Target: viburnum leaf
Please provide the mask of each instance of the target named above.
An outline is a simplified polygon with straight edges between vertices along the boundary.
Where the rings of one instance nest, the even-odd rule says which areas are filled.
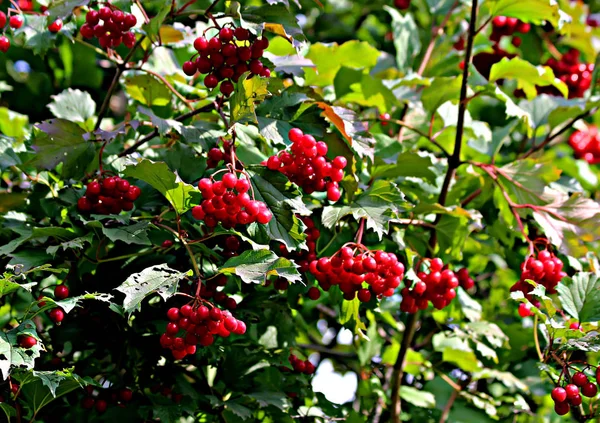
[[[411,14],[409,13],[401,14],[399,10],[386,5],[384,8],[390,15],[392,19],[392,29],[394,44],[396,51],[396,60],[399,70],[404,73],[411,68],[413,60],[420,53],[421,45],[418,28]]]
[[[428,408],[434,408],[436,403],[435,397],[432,393],[411,387],[407,386],[402,386],[400,390],[400,397],[405,401],[417,407]]]
[[[556,353],[560,353],[564,351],[596,352],[600,352],[600,335],[595,331],[591,331],[584,336],[579,338],[570,338],[567,342],[560,345],[556,348]]]
[[[322,217],[322,222],[325,227],[331,229],[344,217],[351,214],[357,220],[364,218],[366,219],[366,227],[376,232],[381,240],[384,233],[388,231],[388,225],[396,213],[408,205],[396,184],[382,179],[375,181],[369,189],[356,197],[352,204],[340,206],[328,206],[324,207]]]
[[[53,18],[65,18],[72,14],[74,8],[84,6],[89,4],[92,0],[53,0],[46,6],[49,6],[48,11],[49,16]]]
[[[252,122],[257,123],[257,118],[255,111],[258,103],[265,99],[268,94],[268,79],[256,75],[247,80],[248,73],[244,73],[239,79],[235,87],[235,90],[230,100],[231,108],[231,121],[241,123]]]
[[[140,272],[130,275],[125,282],[115,289],[125,294],[125,298],[123,303],[124,311],[130,314],[137,310],[141,310],[141,303],[149,294],[158,293],[165,301],[177,292],[178,282],[186,276],[187,274],[170,268],[167,264],[162,264],[147,268]]]
[[[334,125],[340,132],[352,150],[360,157],[367,157],[373,161],[374,155],[374,149],[375,139],[368,131],[368,126],[365,122],[361,122],[355,112],[349,109],[336,106],[331,106],[323,102],[317,102],[316,105],[323,110],[322,115]]]
[[[145,221],[141,221],[132,225],[124,226],[120,226],[112,228],[104,227],[102,229],[103,234],[112,241],[121,241],[127,244],[152,245],[152,244],[147,234],[149,227],[149,222]]]
[[[433,79],[432,83],[424,88],[421,99],[422,99],[423,107],[431,113],[435,112],[440,106],[448,101],[457,100],[459,97],[462,78],[460,77],[440,77]]]
[[[343,300],[339,316],[339,323],[343,325],[350,322],[354,321],[354,327],[353,329],[355,334],[358,334],[367,329],[364,323],[361,319],[359,311],[360,305],[359,299],[356,296],[352,301]]]
[[[302,196],[298,189],[288,181],[287,177],[279,172],[270,170],[263,166],[248,166],[246,170],[250,178],[256,200],[263,201],[268,207],[274,216],[267,225],[256,224],[250,235],[257,236],[264,231],[269,238],[284,243],[289,251],[304,247],[305,241],[304,224],[297,218],[296,214],[303,215],[309,215],[310,213],[302,201]],[[261,240],[255,240],[259,243],[265,243]]]
[[[155,162],[145,159],[143,159],[135,165],[127,166],[124,171],[125,176],[132,177],[146,182],[163,194],[171,204],[177,213],[181,214],[185,212],[195,205],[199,204],[201,197],[199,191],[189,184],[182,182],[176,174],[170,170],[166,163],[162,162]]]
[[[261,34],[265,30],[281,36],[290,42],[297,49],[303,46],[306,40],[295,14],[290,12],[288,8],[282,5],[267,5],[259,7],[245,7],[241,19],[245,26],[257,34]]]
[[[515,161],[497,169],[500,176],[499,180],[506,184],[508,192],[514,196],[516,202],[520,204],[533,204],[540,205],[546,202],[542,196],[545,189],[549,183],[557,181],[561,173],[560,169],[549,163],[545,163],[530,159]]]
[[[551,23],[553,27],[559,27],[561,16],[559,7],[557,2],[552,0],[529,0],[525,1],[505,0],[489,0],[482,3],[493,16],[505,16],[517,18],[525,22],[537,24],[541,24],[545,21]]]
[[[588,250],[590,242],[600,239],[600,227],[598,223],[600,219],[600,204],[592,199],[585,198],[581,192],[574,193],[570,196],[565,192],[547,187],[542,198],[549,200],[549,204],[539,208],[533,212],[534,219],[543,229],[549,241],[562,252],[571,256],[578,257],[584,256]]]
[[[63,119],[52,119],[34,125],[38,130],[34,132],[32,148],[37,152],[29,163],[30,164],[39,168],[51,170],[55,168],[58,164],[62,163],[62,178],[69,178],[83,176],[84,171],[94,159],[95,155],[95,144],[84,137],[85,131],[80,126],[73,122]]]
[[[134,99],[147,106],[166,106],[171,102],[172,94],[168,87],[151,75],[143,74],[126,77],[124,83],[126,92]]]
[[[219,270],[220,273],[233,274],[238,276],[246,283],[264,283],[269,276],[277,276],[282,277],[293,283],[302,281],[302,277],[298,271],[298,265],[291,261],[285,258],[276,256],[273,252],[264,249],[262,250],[248,250],[243,252],[238,256],[228,259]]]
[[[41,351],[45,349],[37,333],[35,323],[31,320],[25,320],[17,327],[7,332],[0,331],[0,376],[5,380],[9,375],[11,368],[28,369],[33,369],[35,364],[35,359],[39,357]],[[37,344],[27,349],[21,348],[18,344],[18,339],[19,335],[26,335],[34,337],[37,341]]]
[[[596,321],[600,320],[600,276],[594,273],[578,272],[572,278],[566,277],[557,285],[557,289],[560,301],[565,311],[581,323]]]
[[[37,285],[37,282],[32,282],[24,284],[20,284],[15,282],[5,275],[6,276],[0,276],[0,298],[19,289],[24,289],[31,292],[32,288]]]
[[[414,152],[405,152],[398,155],[394,164],[380,164],[372,168],[371,174],[371,178],[375,180],[392,178],[393,179],[400,177],[413,177],[422,178],[430,182],[435,182],[436,176],[432,169],[433,164],[430,156],[422,156]]]
[[[94,116],[95,112],[96,104],[89,93],[79,90],[69,88],[58,94],[53,96],[53,101],[47,105],[48,107],[56,118],[65,119],[76,122],[86,122],[89,118]]]
[[[568,87],[564,82],[554,76],[553,70],[545,66],[536,66],[525,60],[516,57],[511,59],[507,58],[503,58],[500,62],[494,64],[490,71],[489,81],[494,82],[503,79],[513,79],[517,81],[517,87],[524,91],[528,99],[534,99],[537,95],[537,91],[536,86],[552,86],[558,89],[565,98],[568,96]]]
[[[39,310],[46,311],[58,307],[62,308],[67,314],[77,307],[82,307],[80,303],[85,300],[96,300],[106,302],[110,302],[114,296],[104,293],[93,292],[95,293],[87,293],[79,296],[75,296],[69,297],[63,300],[57,301],[54,299],[47,297],[43,297],[43,300],[46,304]]]

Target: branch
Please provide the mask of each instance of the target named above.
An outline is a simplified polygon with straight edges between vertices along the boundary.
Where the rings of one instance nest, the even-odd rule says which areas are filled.
[[[417,322],[417,313],[409,315],[405,325],[405,330],[400,349],[397,359],[394,365],[391,380],[392,389],[391,394],[391,421],[394,423],[400,423],[401,407],[400,392],[406,356],[416,330]]]
[[[158,129],[154,129],[152,132],[131,146],[126,149],[117,156],[122,157],[132,153],[138,149],[142,145],[159,135]],[[176,117],[175,120],[180,122],[201,113],[211,111],[215,106],[211,103],[200,108]]]

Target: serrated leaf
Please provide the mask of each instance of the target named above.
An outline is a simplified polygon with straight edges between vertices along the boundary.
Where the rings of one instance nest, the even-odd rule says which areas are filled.
[[[90,3],[91,0],[53,0],[48,10],[49,16],[53,18],[59,18],[63,19],[71,15],[74,8],[84,6]]]
[[[160,264],[145,269],[141,272],[130,275],[125,282],[115,289],[125,294],[125,298],[123,303],[124,311],[130,314],[135,311],[141,309],[141,302],[148,296],[154,293],[158,293],[165,301],[177,292],[178,282],[186,276],[187,274],[170,268],[167,264]]]
[[[85,122],[95,114],[96,104],[89,93],[69,88],[59,94],[52,96],[53,101],[47,105],[53,115],[57,118],[78,122]]]
[[[192,185],[182,182],[176,174],[170,170],[166,163],[162,162],[155,162],[145,159],[143,159],[135,165],[127,166],[123,172],[125,176],[132,177],[146,182],[163,194],[171,204],[177,213],[181,214],[185,212],[195,205],[199,204],[201,197],[200,193]]]
[[[373,167],[371,173],[371,179],[376,180],[382,178],[387,179],[391,178],[394,179],[400,177],[413,177],[422,178],[430,182],[435,182],[436,178],[436,174],[431,169],[434,167],[430,156],[422,156],[414,152],[405,152],[398,155],[395,164],[381,164]]]
[[[514,17],[526,22],[537,24],[541,24],[547,21],[555,27],[559,27],[560,14],[560,10],[556,1],[550,0],[529,0],[520,2],[513,0],[489,0],[484,3],[492,15],[497,16],[503,16]]]
[[[596,274],[583,272],[578,272],[572,278],[566,277],[556,287],[560,301],[564,310],[581,323],[596,321],[600,321],[600,276]]]
[[[265,30],[281,36],[290,42],[297,50],[305,43],[305,38],[297,18],[295,14],[290,12],[284,5],[267,5],[259,7],[244,7],[244,12],[241,19],[245,24],[244,26],[249,28],[257,34],[261,34]]]
[[[168,87],[164,85],[161,81],[150,75],[144,74],[126,77],[124,83],[126,92],[128,93],[131,98],[147,106],[165,106],[171,103],[172,94]]]
[[[148,231],[149,222],[145,221],[141,221],[132,225],[124,226],[120,226],[112,228],[103,227],[102,230],[103,234],[113,242],[121,241],[127,244],[152,245],[152,243],[148,237],[147,231]]]
[[[286,411],[290,406],[289,402],[287,398],[284,393],[280,392],[254,392],[246,396],[257,401],[261,408],[265,408],[269,406],[273,406],[278,408],[282,411]]]
[[[517,57],[511,59],[507,58],[503,58],[500,62],[494,64],[491,69],[489,79],[490,83],[503,79],[513,79],[517,81],[517,87],[525,92],[528,99],[534,99],[537,95],[537,90],[536,86],[553,86],[566,98],[568,95],[568,87],[564,82],[554,76],[553,70],[546,66],[536,66],[525,60]]]
[[[298,267],[295,263],[285,258],[279,257],[269,250],[264,249],[262,250],[249,250],[245,251],[238,256],[233,257],[227,260],[219,270],[220,273],[233,274],[238,276],[246,283],[264,283],[269,276],[277,276],[282,277],[291,282],[301,282],[302,278],[297,269]]]
[[[244,73],[239,79],[235,86],[235,90],[230,100],[231,110],[231,123],[236,122],[243,123],[252,122],[257,123],[257,117],[255,112],[257,103],[263,101],[268,94],[268,79],[256,75],[247,80],[248,73]]]
[[[305,215],[311,214],[303,203],[301,194],[296,187],[289,183],[288,178],[279,172],[269,170],[264,166],[248,166],[246,170],[250,178],[256,200],[263,201],[274,215],[268,225],[256,225],[256,231],[264,230],[270,239],[284,243],[289,251],[303,248],[305,238],[304,225],[296,216],[296,214]]]
[[[53,170],[58,164],[62,163],[62,177],[66,179],[74,177],[82,176],[86,168],[95,159],[95,144],[84,137],[85,131],[75,123],[62,119],[52,119],[35,125],[38,130],[34,136],[32,147],[36,152],[29,164],[44,169]]]
[[[407,386],[401,386],[400,391],[400,397],[405,401],[417,407],[426,408],[434,408],[436,403],[434,395],[432,393],[422,390]]]
[[[361,330],[366,330],[366,325],[361,321],[359,310],[360,306],[360,302],[356,296],[352,301],[343,300],[340,311],[339,318],[339,322],[343,325],[350,322],[355,321],[354,332],[356,334],[361,333]]]

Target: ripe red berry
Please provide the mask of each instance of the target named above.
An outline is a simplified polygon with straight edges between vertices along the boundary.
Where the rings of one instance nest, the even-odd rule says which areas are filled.
[[[64,312],[62,309],[58,308],[53,308],[48,314],[50,319],[55,323],[61,323],[64,318]]]
[[[171,307],[167,312],[167,317],[172,321],[176,321],[178,320],[180,316],[179,313],[179,309],[175,307]]]
[[[133,394],[132,390],[125,388],[126,389],[121,389],[119,393],[119,397],[121,401],[128,402],[132,400]]]
[[[104,413],[106,410],[108,406],[107,402],[104,400],[100,399],[96,401],[95,406],[97,412],[100,413]]]
[[[7,22],[7,17],[5,13],[1,11],[0,12],[0,29],[4,28],[6,26]]]
[[[565,415],[569,412],[570,408],[569,404],[566,402],[558,402],[560,403],[556,403],[554,408],[556,413],[559,415]]]
[[[182,67],[184,73],[189,76],[193,76],[196,72],[197,71],[196,64],[195,62],[191,61],[185,61]]]
[[[576,385],[572,384],[569,384],[565,386],[565,389],[567,396],[568,399],[574,398],[574,397],[579,395],[579,389]]]
[[[567,393],[565,389],[561,387],[556,387],[551,391],[551,396],[554,401],[555,402],[560,403],[566,401],[567,395]]]
[[[48,30],[52,33],[58,33],[62,28],[63,24],[62,20],[58,19],[57,19],[48,26]]]
[[[18,29],[22,27],[24,23],[24,17],[21,15],[14,15],[10,17],[9,22],[9,26],[14,29]]]
[[[204,83],[207,88],[211,89],[215,88],[218,84],[218,79],[214,74],[210,74],[206,76],[204,80]]]
[[[93,408],[95,404],[95,400],[91,397],[86,396],[82,401],[82,407],[85,409],[89,409]]]
[[[219,32],[219,38],[223,43],[228,42],[232,40],[234,36],[234,32],[231,28],[223,27]]]
[[[69,290],[67,286],[65,285],[57,285],[54,290],[54,295],[57,300],[61,300],[67,298],[69,295]]]
[[[223,95],[228,96],[235,90],[233,83],[229,81],[225,81],[221,83],[220,90]]]
[[[319,299],[321,295],[321,291],[316,287],[312,287],[310,288],[309,289],[307,295],[311,300],[317,300]]]
[[[579,394],[573,397],[569,398],[568,397],[568,401],[571,406],[577,406],[581,405],[582,401],[582,397]]]
[[[250,34],[248,30],[244,28],[238,27],[239,28],[235,28],[234,33],[235,38],[240,41],[244,41],[249,39],[249,36]]]
[[[27,349],[31,348],[37,344],[37,339],[32,336],[26,335],[19,337],[18,341],[21,348]]]
[[[164,240],[161,245],[162,248],[169,248],[174,245],[172,240]]]
[[[518,308],[518,312],[521,317],[528,317],[533,315],[533,313],[531,310],[532,305],[529,303],[520,303]]]
[[[587,377],[584,373],[580,372],[576,372],[572,377],[572,382],[576,385],[580,387],[581,387],[588,383],[589,382]]]
[[[405,10],[409,8],[410,6],[411,0],[394,0],[394,6],[400,10]]]
[[[6,53],[9,49],[11,44],[9,39],[5,36],[0,36],[0,51],[4,53]]]
[[[598,392],[598,388],[596,384],[589,382],[582,386],[581,392],[583,396],[590,397],[594,397],[596,396]]]

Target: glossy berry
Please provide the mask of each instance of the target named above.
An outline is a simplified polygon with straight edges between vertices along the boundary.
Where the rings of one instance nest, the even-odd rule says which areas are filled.
[[[28,336],[20,336],[18,340],[19,346],[22,348],[27,349],[31,348],[37,344],[37,339],[32,336],[26,335]]]
[[[567,399],[570,399],[575,397],[579,395],[579,387],[574,384],[569,384],[565,386],[565,390],[567,395]]]
[[[63,321],[65,315],[63,310],[59,308],[53,308],[48,314],[49,318],[55,323],[59,323]]]
[[[560,403],[556,403],[554,409],[557,414],[561,416],[564,415],[566,415],[570,410],[570,405],[566,402],[558,402]]]
[[[584,160],[591,164],[596,164],[600,163],[600,133],[595,125],[589,125],[583,130],[578,130],[572,133],[569,139],[569,145],[573,148],[576,158]]]
[[[97,400],[95,404],[95,408],[98,413],[104,413],[106,410],[108,406],[107,402],[105,400],[99,399],[101,400]]]
[[[401,10],[405,10],[409,8],[411,3],[411,0],[394,0],[394,4],[397,9]]]
[[[117,214],[123,211],[128,211],[132,210],[134,206],[134,202],[142,193],[138,186],[132,185],[126,180],[116,177],[107,177],[100,180],[90,182],[87,186],[85,195],[78,200],[78,207],[79,211],[85,213],[92,212],[98,214]]]
[[[167,248],[171,248],[169,247],[173,246],[173,241],[171,240],[166,240],[162,242],[161,247],[166,249]]]
[[[57,33],[62,29],[63,25],[63,24],[62,20],[58,19],[57,19],[48,26],[48,30],[52,33]]]
[[[0,12],[0,29],[4,28],[6,26],[7,22],[7,17],[5,13],[1,11]]]
[[[533,289],[533,285],[529,284],[526,280],[531,280],[544,286],[548,294],[556,294],[556,285],[567,275],[563,270],[563,262],[548,250],[542,250],[535,256],[530,256],[521,266],[521,275],[520,280],[511,287],[511,292],[516,291],[521,291],[530,302],[535,300],[530,294]]]
[[[57,285],[54,290],[54,295],[57,300],[61,300],[67,298],[69,295],[69,290],[67,286],[65,285]]]
[[[581,387],[581,393],[583,396],[590,397],[590,398],[596,396],[598,392],[598,388],[596,384],[589,382],[587,383]]]
[[[533,316],[534,313],[531,310],[532,305],[529,303],[520,303],[518,308],[518,312],[521,317],[528,317]]]
[[[402,301],[400,309],[402,312],[414,313],[420,310],[425,310],[428,306],[430,302],[435,309],[441,309],[449,305],[456,295],[456,289],[460,283],[456,274],[452,271],[448,269],[444,269],[444,264],[442,260],[438,258],[429,259],[429,267],[427,272],[423,271],[417,272],[417,276],[420,280],[411,286],[409,285],[402,289]]]
[[[5,36],[0,36],[0,51],[4,53],[6,53],[9,49],[11,44],[9,39]]]
[[[308,289],[307,296],[312,300],[316,300],[320,298],[321,294],[320,289],[316,287],[312,287]]]
[[[81,404],[84,409],[89,409],[93,408],[95,404],[95,400],[91,397],[87,397],[87,396],[82,400]]]
[[[576,372],[572,377],[572,382],[577,386],[581,387],[585,385],[589,382],[587,377],[584,373],[580,372]]]
[[[22,27],[24,23],[24,17],[21,15],[14,15],[10,17],[9,22],[9,26],[14,29],[18,29]]]
[[[565,389],[561,387],[556,387],[551,391],[551,396],[554,401],[554,402],[558,402],[558,403],[566,401],[567,397],[567,393]]]
[[[121,389],[119,392],[119,399],[122,401],[127,402],[131,401],[131,400],[133,396],[133,392],[129,389],[125,388],[127,389]]]
[[[193,76],[196,72],[197,70],[196,63],[191,61],[185,61],[182,68],[184,73],[189,76]]]

